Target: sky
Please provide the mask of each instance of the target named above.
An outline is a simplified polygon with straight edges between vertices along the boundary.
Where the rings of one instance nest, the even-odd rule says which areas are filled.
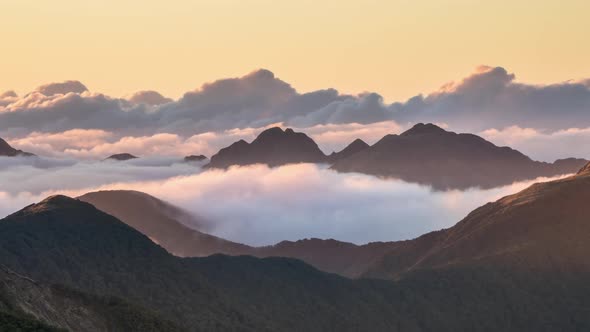
[[[459,79],[478,65],[502,66],[518,74],[518,81],[533,84],[554,83],[590,77],[590,45],[587,41],[587,33],[590,29],[590,2],[583,0],[496,0],[492,1],[450,0],[300,0],[296,1],[246,0],[113,0],[91,1],[67,0],[1,0],[0,5],[0,91],[11,90],[24,94],[45,83],[72,80],[82,81],[91,90],[117,97],[129,95],[139,90],[155,90],[175,100],[187,91],[223,77],[238,77],[260,68],[269,69],[303,93],[331,86],[343,93],[356,94],[366,91],[378,92],[386,101],[402,101],[417,94],[433,91],[446,82]]]

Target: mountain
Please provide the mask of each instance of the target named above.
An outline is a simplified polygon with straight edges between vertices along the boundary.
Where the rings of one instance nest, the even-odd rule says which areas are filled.
[[[296,133],[292,129],[288,128],[284,130],[278,127],[274,127],[261,132],[256,139],[250,143],[240,140],[225,148],[221,149],[218,153],[211,157],[211,160],[207,167],[214,168],[227,168],[233,165],[248,165],[260,163],[275,166],[294,163],[315,163],[326,162],[327,158],[312,139],[303,133]]]
[[[203,161],[207,159],[207,157],[203,155],[190,155],[185,157],[184,156],[184,161],[187,162],[196,162]]]
[[[588,273],[590,269],[590,259],[588,259],[590,230],[590,207],[587,203],[590,199],[590,163],[575,175],[561,180],[536,184],[516,194],[505,197],[493,203],[489,203],[471,212],[467,217],[451,228],[427,234],[412,241],[406,241],[397,248],[384,255],[378,262],[371,266],[365,276],[383,278],[396,278],[422,270],[455,269],[469,267],[497,267],[515,269],[533,269],[539,271],[574,271],[578,273]]]
[[[104,191],[88,193],[78,198],[79,200],[90,203],[102,211],[114,216],[145,235],[175,255],[183,257],[194,257],[207,256],[218,253],[233,254],[241,254],[249,252],[249,247],[213,236],[194,229],[201,229],[206,230],[209,226],[207,221],[186,212],[181,209],[147,194],[135,191],[121,191]]]
[[[19,150],[15,149],[11,146],[4,140],[0,138],[0,156],[14,157],[15,156],[23,156],[27,157],[30,156],[34,156],[34,154],[29,153]]]
[[[360,139],[356,139],[346,147],[342,150],[338,152],[334,152],[328,156],[328,160],[332,163],[337,161],[351,156],[370,147],[367,143]]]
[[[471,187],[490,188],[510,184],[517,181],[530,180],[542,176],[552,176],[573,173],[588,161],[580,159],[559,160],[552,164],[534,161],[523,154],[508,147],[498,147],[478,136],[470,134],[458,134],[447,131],[433,124],[418,124],[400,135],[387,135],[374,145],[335,162],[331,168],[340,172],[355,172],[385,177],[399,178],[405,181],[428,185],[438,190],[457,189],[466,189]]]
[[[109,160],[124,161],[133,159],[137,159],[138,157],[128,153],[122,153],[118,154],[115,154],[108,157],[104,160]]]
[[[398,246],[398,242],[377,242],[361,245],[329,239],[319,239],[314,238],[295,241],[283,241],[275,245],[262,247],[252,248],[248,251],[243,253],[259,257],[286,257],[299,259],[311,265],[320,270],[351,278],[357,278],[363,275],[367,269],[386,253],[392,250]]]
[[[211,227],[207,221],[194,216],[171,204],[144,193],[133,191],[114,190],[88,193],[77,199],[90,203],[100,210],[114,216],[142,233],[174,255],[184,257],[200,257],[215,254],[242,255],[250,255],[262,258],[269,257],[286,257],[299,259],[325,272],[335,273],[348,277],[357,277],[363,273],[370,264],[397,243],[372,243],[360,246],[350,243],[333,240],[310,239],[297,241],[284,241],[275,245],[262,247],[252,247],[213,236],[206,233]]]
[[[535,265],[513,266],[467,264],[444,269],[427,266],[419,272],[404,274],[399,281],[377,280],[352,280],[321,272],[297,260],[282,258],[233,257],[217,255],[204,258],[179,258],[171,255],[134,229],[87,203],[62,196],[53,196],[0,220],[0,262],[15,272],[45,283],[59,283],[76,290],[102,297],[117,295],[132,303],[146,307],[191,331],[209,330],[230,331],[450,331],[467,330],[490,331],[523,331],[588,330],[590,326],[587,305],[590,295],[589,274],[573,260],[566,258],[557,270],[548,256],[548,270],[536,269]],[[570,233],[548,232],[553,235],[550,243],[566,243]],[[576,240],[571,249],[562,254],[570,258],[569,253],[587,249]],[[578,222],[554,218],[561,224],[576,227]],[[529,234],[546,233],[541,230],[528,229]],[[585,207],[576,207],[582,210],[579,215],[587,212]],[[580,237],[587,234],[582,229]]]
[[[152,312],[136,306],[114,297],[104,298],[82,293],[59,285],[44,285],[0,265],[0,331],[63,331],[62,329],[74,331],[168,331],[181,331],[172,323],[162,319]]]

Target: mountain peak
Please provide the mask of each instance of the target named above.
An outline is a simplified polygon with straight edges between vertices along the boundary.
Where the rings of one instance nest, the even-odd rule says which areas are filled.
[[[27,157],[34,156],[34,154],[15,149],[7,142],[1,138],[0,139],[0,156],[6,156],[10,157],[21,156]]]
[[[111,160],[124,161],[132,159],[137,159],[138,157],[133,155],[129,153],[118,153],[120,154],[116,154],[112,155],[105,159],[106,160]]]
[[[425,124],[423,123],[419,123],[415,125],[410,129],[401,134],[401,136],[423,135],[428,134],[432,134],[447,133],[447,131],[440,127],[434,124],[430,123]]]
[[[362,146],[367,147],[370,145],[366,143],[366,142],[359,138],[356,138],[350,145],[349,143],[349,147],[352,146]]]
[[[284,130],[279,127],[273,127],[267,129],[262,132],[249,144],[242,140],[222,149],[215,155],[211,157],[211,162],[205,167],[220,168],[226,168],[232,165],[266,164],[272,166],[276,166],[295,163],[302,163],[311,162],[313,163],[326,161],[326,157],[313,140],[304,133],[296,132],[290,128]]]
[[[332,163],[344,158],[348,157],[356,153],[366,149],[370,147],[367,143],[362,140],[358,138],[351,143],[342,150],[338,152],[333,152],[329,157],[329,158]]]
[[[34,214],[42,212],[63,209],[73,209],[82,208],[90,206],[90,205],[86,203],[70,197],[63,195],[54,195],[46,198],[40,202],[35,204],[32,204],[20,211],[15,214],[18,215],[27,215]]]

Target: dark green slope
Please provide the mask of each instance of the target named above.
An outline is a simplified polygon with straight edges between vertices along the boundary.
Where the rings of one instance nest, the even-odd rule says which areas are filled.
[[[121,299],[112,297],[104,297],[82,293],[60,285],[51,286],[45,285],[13,271],[0,265],[0,331],[97,331],[180,331],[176,324],[161,318],[152,311],[142,308]]]
[[[517,270],[472,266],[442,270],[420,270],[397,282],[382,280],[352,280],[321,272],[297,260],[282,258],[231,257],[218,255],[205,258],[176,258],[155,245],[146,237],[123,223],[88,204],[58,195],[27,208],[0,221],[0,262],[19,272],[44,282],[59,283],[106,298],[116,295],[155,311],[192,331],[331,331],[545,331],[590,329],[588,275],[564,267],[562,271],[521,269]],[[124,306],[111,308],[114,315],[126,316]]]

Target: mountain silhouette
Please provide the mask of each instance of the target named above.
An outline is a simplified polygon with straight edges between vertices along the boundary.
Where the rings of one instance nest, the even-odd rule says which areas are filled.
[[[184,156],[184,161],[187,162],[196,162],[203,161],[207,159],[207,157],[203,155],[190,155],[185,157]]]
[[[490,188],[510,184],[517,181],[530,180],[543,176],[552,176],[573,173],[589,161],[575,158],[559,160],[552,164],[532,160],[522,153],[508,147],[499,147],[478,136],[471,134],[458,134],[447,131],[433,124],[424,124],[420,123],[400,135],[387,135],[370,147],[336,161],[331,168],[340,172],[355,172],[385,177],[397,178],[402,180],[431,186],[436,190],[465,189],[473,187]]]
[[[6,141],[1,138],[0,139],[0,156],[14,157],[15,156],[26,156],[24,157],[30,156],[34,156],[34,154],[29,153],[19,150],[16,149],[9,145]]]
[[[129,153],[118,153],[120,154],[115,154],[110,156],[104,159],[107,160],[126,161],[126,160],[137,159],[138,157],[133,155]]]
[[[142,233],[173,254],[182,257],[198,257],[221,253],[228,254],[243,254],[249,252],[249,247],[198,231],[199,228],[205,230],[209,227],[207,222],[186,212],[181,209],[147,194],[135,191],[121,191],[103,191],[88,193],[79,197],[79,200],[90,203],[102,211],[114,216]]]
[[[227,147],[222,149],[212,157],[210,162],[206,167],[215,168],[227,168],[234,165],[266,164],[270,166],[277,166],[295,163],[317,163],[326,162],[327,158],[312,139],[303,133],[298,133],[289,128],[285,130],[278,127],[274,127],[261,132],[256,139],[249,143],[243,140],[238,141]]]
[[[351,156],[357,153],[370,147],[367,143],[360,139],[356,139],[342,150],[338,152],[334,152],[328,156],[328,160],[332,163],[337,161]]]

